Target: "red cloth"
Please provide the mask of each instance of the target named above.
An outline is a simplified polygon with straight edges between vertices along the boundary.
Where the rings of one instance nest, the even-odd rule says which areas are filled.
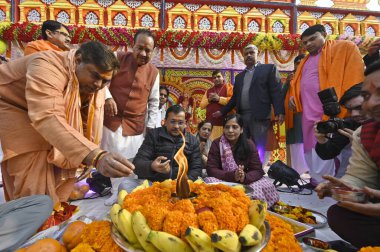
[[[364,124],[362,127],[361,134],[360,139],[361,137],[361,142],[369,154],[370,158],[374,161],[379,169],[380,169],[380,122],[369,122],[371,123]]]

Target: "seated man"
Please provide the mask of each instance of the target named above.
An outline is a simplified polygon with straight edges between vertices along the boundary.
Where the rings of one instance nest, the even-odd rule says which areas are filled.
[[[347,170],[344,176],[340,179],[329,176],[323,176],[328,182],[321,183],[316,189],[317,193],[320,198],[331,196],[331,188],[334,186],[341,186],[351,188],[364,188],[364,192],[369,196],[369,202],[365,203],[357,203],[345,201],[341,201],[335,205],[331,206],[328,211],[328,221],[330,228],[341,237],[359,248],[365,246],[380,246],[380,203],[378,203],[380,199],[380,60],[366,68],[362,93],[364,100],[362,106],[363,112],[367,113],[374,121],[365,124],[354,132],[352,143],[352,153]]]
[[[48,194],[58,208],[59,202],[67,201],[73,189],[77,173],[85,168],[96,167],[104,176],[117,177],[127,176],[133,172],[134,166],[124,157],[115,153],[109,153],[100,149],[98,145],[101,138],[105,91],[104,87],[109,83],[115,72],[119,67],[119,63],[113,52],[104,45],[94,40],[81,45],[79,49],[67,52],[47,51],[20,58],[5,64],[0,65],[0,134],[1,144],[4,155],[1,165],[4,188],[5,200],[11,200],[37,194]]]
[[[337,172],[336,177],[342,177],[346,170],[348,164],[348,160],[351,155],[351,147],[350,143],[352,139],[353,132],[370,118],[363,113],[361,106],[364,100],[361,94],[362,82],[353,86],[344,93],[339,102],[341,106],[345,107],[347,109],[349,117],[345,118],[345,124],[346,128],[340,129],[330,137],[326,134],[319,133],[315,127],[315,134],[317,141],[315,148],[316,152],[321,159],[326,160],[332,159],[339,156],[340,161],[340,165]]]
[[[134,172],[138,177],[140,179],[147,179],[153,181],[163,181],[167,179],[176,179],[178,171],[178,165],[173,158],[176,153],[182,145],[183,141],[179,131],[184,132],[186,139],[185,154],[188,160],[188,179],[195,180],[201,175],[202,169],[202,162],[199,148],[199,144],[196,137],[185,131],[184,130],[186,126],[185,113],[184,109],[179,105],[174,105],[166,110],[165,122],[164,126],[160,128],[156,128],[149,131],[133,162],[136,168]]]
[[[53,207],[53,203],[49,196],[43,195],[33,195],[4,203],[0,205],[0,227],[2,227],[0,230],[0,251],[6,252],[14,251],[24,243],[28,239],[32,236],[51,214]]]

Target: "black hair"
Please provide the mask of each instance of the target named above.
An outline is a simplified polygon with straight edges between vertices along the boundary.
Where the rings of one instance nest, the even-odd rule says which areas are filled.
[[[213,128],[213,124],[209,121],[206,120],[202,121],[198,124],[198,131],[202,128],[204,124],[208,123],[211,124],[211,128]]]
[[[68,27],[57,21],[53,20],[47,20],[43,22],[41,30],[41,35],[43,40],[47,40],[48,38],[47,33],[46,35],[46,30],[49,30],[53,32],[63,27],[68,31],[69,31]]]
[[[166,86],[162,85],[160,85],[159,88],[159,90],[166,90],[167,94],[168,96],[169,94],[169,90]]]
[[[120,65],[118,60],[112,50],[105,45],[97,41],[88,41],[90,42],[83,43],[80,47],[76,52],[75,55],[80,54],[82,62],[86,64],[93,64],[102,72],[106,72],[119,69]]]
[[[375,61],[367,67],[364,73],[365,76],[367,76],[372,73],[376,71],[380,70],[380,60],[377,60]]]
[[[176,115],[180,113],[181,112],[185,112],[185,111],[182,106],[181,106],[177,104],[178,105],[174,105],[168,108],[166,112],[165,119],[167,119],[170,112],[171,113],[176,114]]]
[[[138,29],[135,34],[134,37],[134,44],[135,44],[139,35],[144,35],[152,38],[154,42],[154,48],[156,45],[156,35],[151,31],[147,29]]]
[[[245,160],[248,158],[252,151],[250,146],[248,142],[248,139],[244,130],[243,131],[243,132],[239,137],[234,149],[233,148],[233,153],[237,158],[239,160]],[[238,114],[233,114],[229,115],[225,118],[223,126],[225,126],[227,122],[233,119],[236,119],[236,121],[243,130],[244,128],[244,124],[243,117]]]
[[[316,33],[316,32],[320,32],[323,36],[325,36],[327,35],[326,30],[324,26],[320,24],[316,24],[316,25],[311,26],[304,31],[301,35],[301,39],[302,41],[303,37],[312,35]]]
[[[294,64],[298,63],[307,55],[303,54],[299,54],[299,55],[295,57],[294,62]]]
[[[216,76],[217,74],[222,73],[221,70],[214,70],[212,73],[212,77]]]
[[[341,97],[339,101],[340,105],[344,105],[347,101],[357,97],[361,95],[362,93],[361,91],[363,84],[362,82],[353,86],[344,93],[342,97]]]

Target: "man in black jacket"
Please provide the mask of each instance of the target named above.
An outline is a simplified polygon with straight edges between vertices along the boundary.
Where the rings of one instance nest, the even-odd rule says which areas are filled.
[[[362,124],[370,118],[363,114],[361,106],[364,100],[361,94],[361,89],[364,83],[360,83],[353,86],[344,93],[339,102],[341,106],[345,107],[348,111],[349,117],[345,119],[345,124],[346,128],[337,130],[339,132],[334,133],[329,137],[328,135],[319,133],[315,127],[315,134],[317,141],[315,148],[316,152],[321,159],[326,160],[333,159],[342,154],[339,158],[340,162],[340,166],[337,172],[336,176],[339,177],[343,176],[344,173],[348,164],[348,160],[351,155],[351,148],[350,143],[352,139],[352,135],[355,130]]]
[[[182,145],[183,141],[179,131],[182,131],[185,135],[186,139],[186,143],[184,151],[188,161],[188,171],[187,175],[189,179],[194,180],[201,176],[202,168],[202,164],[198,141],[197,141],[196,137],[185,131],[186,123],[184,110],[180,105],[175,105],[168,108],[165,118],[165,123],[163,127],[150,130],[146,136],[142,145],[138,151],[133,163],[136,167],[134,171],[139,179],[147,179],[151,181],[163,181],[167,179],[176,179],[178,171],[178,165],[174,158],[174,156]]]
[[[247,68],[236,76],[233,91],[233,95],[228,103],[221,110],[214,113],[213,116],[218,117],[226,114],[236,107],[237,113],[243,116],[244,121],[248,135],[253,138],[259,150],[259,153],[262,159],[265,148],[267,139],[267,131],[271,124],[271,118],[272,104],[274,110],[275,118],[282,125],[284,118],[284,107],[282,93],[282,86],[279,73],[275,65],[271,64],[261,64],[257,62],[258,49],[255,45],[250,45],[244,48],[244,61]]]

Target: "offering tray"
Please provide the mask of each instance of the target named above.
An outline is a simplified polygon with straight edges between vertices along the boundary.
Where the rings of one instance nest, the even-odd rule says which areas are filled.
[[[313,210],[301,207],[298,206],[298,207],[285,204],[278,204],[278,203],[272,206],[273,213],[274,212],[290,219],[292,219],[307,225],[311,226],[316,229],[324,227],[327,223],[327,217],[321,213]],[[285,215],[294,215],[295,218],[292,218]],[[311,221],[315,221],[317,223],[310,223]]]
[[[128,252],[143,252],[142,250],[136,249],[131,246],[128,242],[118,231],[116,227],[112,223],[111,232],[111,236],[117,245],[125,251]],[[265,226],[263,234],[262,232],[263,237],[260,244],[257,245],[248,249],[242,249],[241,251],[253,252],[257,252],[261,251],[265,248],[268,243],[270,239],[271,232],[269,224],[266,220],[264,223]]]

